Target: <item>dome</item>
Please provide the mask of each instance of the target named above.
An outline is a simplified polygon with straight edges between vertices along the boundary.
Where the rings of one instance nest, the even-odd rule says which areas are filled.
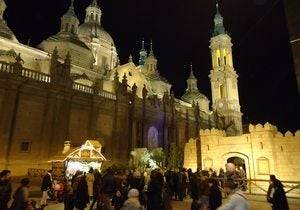
[[[202,100],[208,101],[208,98],[203,94],[197,91],[193,91],[193,92],[188,91],[182,96],[182,100],[188,103],[192,104],[194,102],[192,101],[197,102],[198,102]]]
[[[101,40],[103,40],[111,44],[112,45],[114,45],[114,42],[111,36],[110,35],[104,28],[97,24],[90,22],[86,22],[79,26],[78,33],[78,35],[80,38],[89,39],[85,41],[91,41],[92,38],[98,38]]]

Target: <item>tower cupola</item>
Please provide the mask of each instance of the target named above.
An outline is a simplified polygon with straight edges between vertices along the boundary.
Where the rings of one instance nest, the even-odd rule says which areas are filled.
[[[67,12],[62,16],[61,21],[61,33],[66,33],[70,35],[77,35],[78,25],[79,27],[79,21],[75,13],[74,6],[74,0],[71,0],[71,3]]]

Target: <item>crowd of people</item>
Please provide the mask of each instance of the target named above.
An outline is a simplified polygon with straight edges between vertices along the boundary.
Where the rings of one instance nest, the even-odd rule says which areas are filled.
[[[219,173],[212,170],[199,170],[193,174],[192,169],[184,169],[175,171],[167,170],[164,171],[159,169],[142,171],[114,170],[110,168],[101,173],[97,170],[91,168],[88,173],[78,171],[69,179],[65,179],[61,183],[53,184],[52,173],[50,169],[43,178],[41,186],[42,196],[40,203],[40,209],[44,209],[47,205],[47,201],[49,197],[54,196],[63,202],[65,210],[82,210],[86,209],[109,210],[172,210],[171,200],[175,200],[182,201],[186,198],[192,198],[191,210],[248,210],[249,206],[247,198],[244,193],[247,186],[244,179],[244,171],[240,168],[233,170],[226,170],[220,169]],[[11,172],[7,170],[3,170],[0,174],[0,210],[36,210],[36,204],[29,199],[29,188],[30,180],[27,178],[22,179],[20,185],[13,193],[11,183]],[[288,210],[289,208],[282,184],[274,175],[270,175],[270,185],[267,196],[267,201],[270,202],[273,210]],[[222,205],[222,200],[225,196],[229,199]],[[12,196],[13,198],[10,208],[7,207]]]

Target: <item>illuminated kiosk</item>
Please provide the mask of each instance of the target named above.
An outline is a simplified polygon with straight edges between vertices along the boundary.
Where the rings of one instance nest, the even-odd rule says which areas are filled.
[[[58,178],[67,177],[69,178],[76,173],[76,171],[88,172],[90,168],[96,169],[100,171],[103,162],[107,159],[102,155],[101,150],[102,147],[99,141],[93,140],[87,140],[82,146],[72,149],[71,150],[71,145],[69,141],[65,141],[64,148],[61,154],[54,157],[51,161],[52,163],[53,177]]]

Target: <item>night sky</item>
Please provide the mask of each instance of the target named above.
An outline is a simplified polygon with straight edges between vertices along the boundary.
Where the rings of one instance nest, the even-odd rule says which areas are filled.
[[[284,10],[283,2],[279,0],[220,0],[220,10],[223,15],[226,29],[233,39],[234,66],[239,76],[240,101],[244,115],[244,122],[263,123],[267,121],[277,124],[281,131],[300,129],[300,105],[292,59]],[[175,95],[179,97],[184,93],[186,86],[186,79],[189,73],[189,64],[193,63],[195,75],[199,79],[199,90],[211,98],[210,88],[208,75],[211,67],[209,41],[213,27],[213,19],[215,12],[215,0],[99,0],[103,14],[102,19],[102,26],[113,36],[122,64],[127,62],[129,54],[132,53],[137,63],[142,38],[144,38],[148,48],[150,39],[153,40],[155,53],[158,59],[159,72],[172,84]],[[9,27],[13,30],[19,41],[35,46],[48,37],[57,33],[60,27],[60,18],[67,10],[71,0],[6,0],[8,7],[5,14]],[[92,0],[75,0],[75,9],[78,17],[82,23],[85,16],[85,9]]]

